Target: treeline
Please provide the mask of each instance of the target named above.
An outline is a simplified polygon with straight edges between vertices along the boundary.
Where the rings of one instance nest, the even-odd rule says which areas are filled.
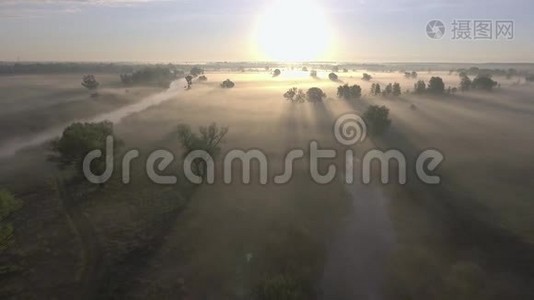
[[[124,73],[120,75],[121,82],[127,86],[135,86],[140,85],[155,86],[167,88],[170,86],[171,82],[175,80],[178,76],[183,74],[183,72],[167,67],[156,66],[154,67],[146,67],[137,71],[129,73]]]
[[[144,68],[157,67],[166,68],[178,71],[181,70],[186,70],[191,67],[186,65],[164,64],[138,64],[116,63],[69,63],[65,62],[49,63],[44,62],[28,63],[5,63],[0,62],[0,75],[29,74],[71,73],[120,73],[130,73]]]

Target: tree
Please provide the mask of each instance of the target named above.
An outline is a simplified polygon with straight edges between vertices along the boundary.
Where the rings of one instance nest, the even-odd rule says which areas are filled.
[[[381,135],[390,127],[391,121],[388,116],[389,114],[389,109],[384,106],[371,105],[366,111],[363,116],[363,118],[366,123],[368,130],[369,134],[373,136],[377,136]]]
[[[445,86],[443,81],[442,78],[438,77],[431,77],[430,81],[429,79],[429,84],[427,89],[430,93],[437,94],[443,94],[445,89]]]
[[[362,78],[362,80],[366,81],[370,81],[372,78],[372,76],[366,73],[363,73]]]
[[[290,89],[282,96],[288,100],[292,102],[297,102],[301,103],[305,101],[306,97],[306,96],[302,89],[299,89],[295,87],[294,87]]]
[[[358,85],[349,86],[348,84],[344,84],[346,85],[339,86],[337,92],[337,94],[339,98],[350,99],[357,99],[361,97],[361,87]]]
[[[278,69],[276,69],[273,71],[273,75],[271,76],[275,77],[278,77],[281,73],[282,72]]]
[[[377,96],[375,95],[380,95],[381,93],[381,88],[380,84],[376,83],[373,83],[371,87],[371,94]]]
[[[194,67],[190,70],[190,75],[194,76],[192,77],[197,77],[199,75],[204,74],[204,70],[196,66]]]
[[[384,90],[384,94],[387,96],[391,95],[393,92],[393,87],[391,83],[390,83],[387,85],[386,86]]]
[[[326,96],[326,95],[320,88],[316,87],[311,87],[313,88],[308,89],[306,93],[307,100],[311,102],[321,102]]]
[[[308,72],[308,69],[305,65],[302,69],[303,72]]]
[[[328,76],[330,80],[334,81],[338,81],[338,76],[334,73],[333,72],[328,75]]]
[[[91,97],[97,97],[98,95],[98,93],[96,91],[100,83],[97,81],[94,75],[88,74],[90,75],[85,75],[83,76],[81,85],[88,89],[88,90],[92,92],[91,95]]]
[[[203,126],[199,127],[199,134],[197,134],[192,131],[190,126],[183,124],[178,125],[176,132],[179,141],[184,149],[183,157],[185,158],[190,152],[197,150],[205,151],[211,158],[215,159],[220,152],[220,144],[222,143],[225,136],[228,132],[228,127],[218,127],[216,123],[212,123],[208,126]],[[193,160],[193,167],[196,174],[203,177],[206,175],[207,167],[206,162],[201,159]]]
[[[314,78],[317,78],[317,71],[315,70],[313,70],[310,72],[310,76]]]
[[[199,76],[197,80],[200,82],[204,82],[207,81],[207,77],[204,75],[200,75],[202,76]]]
[[[477,76],[473,81],[471,85],[473,89],[476,89],[490,91],[498,84],[497,82],[491,79],[491,77],[487,76]]]
[[[136,71],[132,73],[125,73],[120,75],[121,80],[123,84],[128,86],[135,85],[144,85],[161,87],[165,88],[169,88],[171,83],[177,78],[177,73],[172,69],[168,67],[163,67],[158,66],[154,67],[146,67]]]
[[[471,88],[472,82],[470,78],[464,73],[462,77],[461,76],[460,86],[460,90],[463,91],[467,91]]]
[[[233,88],[235,85],[235,83],[228,79],[224,81],[219,85],[223,88]]]
[[[399,83],[394,83],[393,86],[393,91],[392,89],[393,96],[397,97],[401,95],[402,91],[401,93],[401,88]]]
[[[2,189],[0,191],[0,254],[4,252],[11,244],[13,242],[13,238],[14,230],[13,225],[9,218],[15,212],[21,208],[22,203],[6,190]],[[3,272],[0,270],[0,274]]]
[[[53,154],[48,158],[57,163],[60,168],[71,166],[75,167],[78,174],[82,174],[82,164],[85,157],[90,151],[97,150],[101,150],[104,154],[106,151],[106,138],[110,136],[114,137],[114,147],[114,151],[123,143],[114,136],[113,129],[113,123],[107,121],[97,123],[73,123],[64,130],[62,136],[51,143],[51,147]],[[95,172],[102,172],[105,168],[105,160],[99,159],[92,162]]]
[[[188,90],[191,89],[191,85],[193,84],[192,79],[193,81],[193,77],[192,75],[188,75],[185,77],[186,83],[187,81],[187,85],[186,87]]]
[[[419,80],[415,85],[414,83],[414,93],[419,94],[425,93],[426,89],[426,85],[424,81],[423,80]]]

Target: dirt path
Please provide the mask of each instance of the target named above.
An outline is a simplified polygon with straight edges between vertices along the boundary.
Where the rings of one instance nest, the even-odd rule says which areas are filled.
[[[365,185],[355,176],[355,183],[345,185],[347,194],[352,198],[352,210],[348,215],[342,229],[334,236],[329,248],[329,254],[325,267],[321,285],[322,291],[322,299],[383,299],[386,260],[394,245],[394,234],[391,222],[388,215],[387,208],[389,200],[379,186]]]
[[[96,232],[91,222],[82,211],[72,194],[71,189],[60,179],[56,177],[56,184],[60,198],[70,223],[80,239],[81,246],[83,253],[83,263],[81,275],[79,277],[80,289],[79,291],[80,299],[95,299],[96,295],[98,283],[103,271],[103,253],[99,243]]]

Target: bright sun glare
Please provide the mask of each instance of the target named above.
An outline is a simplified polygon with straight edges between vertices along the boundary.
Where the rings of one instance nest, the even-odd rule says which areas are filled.
[[[317,60],[325,58],[332,44],[332,33],[326,17],[321,8],[311,1],[301,0],[282,0],[276,2],[261,15],[258,24],[255,35],[258,54],[263,59],[281,61],[304,61]]]

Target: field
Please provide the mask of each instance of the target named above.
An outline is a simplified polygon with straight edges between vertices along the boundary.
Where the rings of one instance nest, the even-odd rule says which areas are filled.
[[[189,91],[175,85],[170,91],[144,87],[124,89],[117,74],[95,74],[103,85],[95,99],[79,85],[81,74],[0,76],[1,125],[0,152],[20,151],[0,158],[0,185],[12,191],[25,205],[14,217],[15,241],[8,258],[1,261],[16,266],[1,279],[0,296],[26,298],[78,297],[82,292],[95,297],[151,299],[252,299],[267,299],[272,290],[285,289],[297,295],[293,299],[382,298],[401,299],[525,299],[534,297],[534,230],[532,190],[534,183],[534,143],[531,126],[534,119],[533,85],[502,77],[493,77],[501,84],[491,92],[469,91],[440,96],[412,94],[415,82],[439,75],[447,86],[458,87],[459,75],[448,71],[420,71],[417,79],[407,78],[400,72],[358,70],[339,73],[339,83],[328,79],[328,71],[319,71],[317,78],[286,68],[274,79],[268,71],[206,71],[207,82],[195,82]],[[114,124],[114,133],[122,142],[116,165],[127,150],[138,149],[141,156],[133,162],[131,184],[122,184],[118,168],[110,181],[103,186],[63,184],[65,174],[46,158],[50,152],[46,143],[20,149],[20,140],[54,138],[48,134],[77,120],[87,120],[145,100],[147,96],[166,92],[166,100],[131,114]],[[372,137],[352,147],[359,158],[371,149],[398,149],[407,157],[408,183],[380,185],[378,169],[373,167],[373,184],[343,183],[343,152],[349,148],[336,142],[333,129],[337,117],[350,112],[362,115],[370,105],[384,105],[390,109],[391,127],[382,137]],[[183,176],[181,160],[184,150],[175,133],[178,124],[188,124],[194,129],[214,123],[228,127],[220,158],[233,149],[260,149],[268,158],[268,184],[259,183],[259,164],[253,163],[251,184],[243,184],[240,164],[234,164],[232,184],[223,183],[223,159],[216,159],[215,184],[190,185]],[[162,174],[179,174],[178,184],[160,186],[150,181],[144,169],[148,155],[155,149],[167,149],[175,155],[175,160]],[[310,141],[318,141],[320,148],[338,150],[339,157],[319,163],[320,173],[326,173],[329,162],[337,167],[337,179],[325,185],[312,181],[308,153]],[[415,159],[422,150],[437,149],[446,157],[436,172],[442,177],[439,185],[424,185],[415,176]],[[321,103],[291,103],[282,96],[292,86],[305,90],[317,86],[328,95]],[[286,155],[291,149],[304,149],[306,158],[296,161],[293,176],[287,184],[274,184],[273,177],[283,172]],[[371,83],[385,84],[399,82],[403,93],[399,98],[370,95]],[[340,82],[362,86],[362,98],[346,101],[335,96]],[[237,84],[232,89],[223,89],[218,85],[228,78]],[[364,71],[374,78],[368,82],[361,79]],[[393,181],[397,180],[396,168],[391,173]]]

